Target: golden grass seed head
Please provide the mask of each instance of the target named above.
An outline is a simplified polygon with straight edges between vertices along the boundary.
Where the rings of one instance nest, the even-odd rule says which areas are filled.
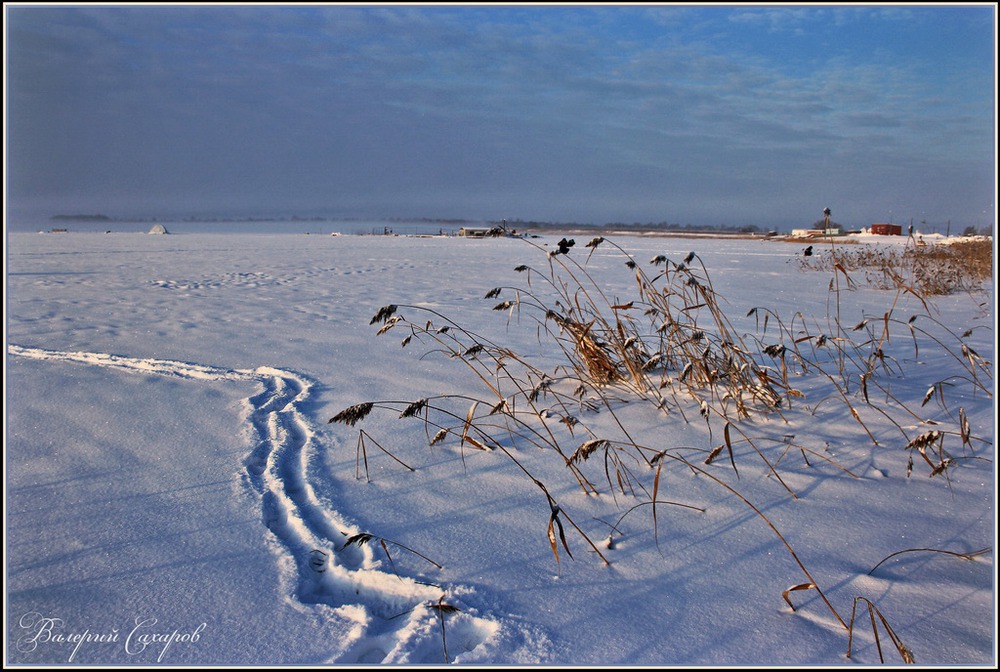
[[[374,324],[378,322],[384,322],[394,314],[397,310],[397,305],[392,304],[381,307],[371,320],[369,324]]]
[[[399,417],[401,418],[412,417],[424,409],[427,405],[428,400],[424,398],[416,401],[408,405],[401,413]]]
[[[330,419],[327,423],[341,423],[353,426],[359,421],[364,419],[373,410],[374,402],[364,402],[364,403],[353,405],[343,410]]]

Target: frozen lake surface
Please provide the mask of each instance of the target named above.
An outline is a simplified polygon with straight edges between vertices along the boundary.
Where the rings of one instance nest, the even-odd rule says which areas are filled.
[[[802,242],[622,237],[589,249],[580,235],[567,255],[556,254],[560,235],[531,239],[331,235],[335,222],[315,232],[177,232],[163,236],[131,232],[7,233],[6,471],[7,663],[26,665],[77,664],[276,665],[372,662],[577,665],[830,665],[880,662],[867,605],[875,608],[882,657],[902,662],[879,613],[920,665],[988,665],[996,663],[993,289],[928,298],[870,286],[863,271],[804,271]],[[780,379],[780,360],[763,353],[768,344],[799,350],[815,367],[786,358],[792,388],[779,408],[741,418],[713,387],[681,394],[682,366],[658,372],[663,409],[616,383],[587,387],[570,409],[566,358],[544,328],[560,331],[533,302],[559,312],[594,301],[628,324],[649,323],[629,260],[651,279],[668,269],[678,281],[676,322],[697,318],[709,349],[723,350],[711,311],[725,315],[753,370]],[[881,367],[862,382],[855,368],[885,324]],[[355,424],[327,420],[364,402],[379,402]],[[541,370],[556,382],[518,392],[505,371],[538,385]],[[372,321],[378,309],[391,304],[401,322]],[[498,409],[489,380],[517,411]],[[952,461],[933,475],[941,447]],[[570,322],[563,322],[562,344],[574,344]],[[483,353],[449,349],[486,344]],[[849,624],[857,607],[849,660]],[[451,431],[430,445],[439,426]]]

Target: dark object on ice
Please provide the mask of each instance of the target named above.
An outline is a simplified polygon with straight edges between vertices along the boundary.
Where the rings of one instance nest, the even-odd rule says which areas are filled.
[[[562,238],[558,243],[558,249],[557,254],[568,254],[570,248],[575,245],[575,239],[566,240],[566,238]]]
[[[803,252],[804,256],[812,256],[813,252],[813,246],[809,245]]]

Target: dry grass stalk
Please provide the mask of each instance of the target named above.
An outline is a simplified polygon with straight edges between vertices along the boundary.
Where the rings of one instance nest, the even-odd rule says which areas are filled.
[[[541,336],[549,337],[566,363],[546,373],[513,351],[425,307],[402,306],[447,322],[443,327],[403,320],[395,304],[379,309],[371,323],[382,322],[379,334],[394,328],[408,329],[412,338],[432,341],[441,352],[464,363],[486,389],[480,398],[465,397],[469,411],[448,410],[426,398],[405,405],[399,417],[421,417],[431,446],[452,434],[464,445],[501,452],[544,492],[550,507],[546,536],[560,572],[562,552],[572,559],[564,525],[572,526],[607,565],[607,558],[509,448],[524,442],[559,455],[587,494],[600,492],[581,471],[597,451],[604,450],[604,471],[610,491],[644,499],[628,508],[619,521],[640,507],[651,506],[656,545],[663,504],[703,509],[660,499],[665,459],[675,460],[741,498],[775,533],[809,580],[785,590],[782,597],[794,611],[791,592],[813,589],[852,637],[854,618],[845,623],[785,538],[758,508],[718,476],[675,454],[638,445],[617,412],[619,403],[639,399],[662,413],[678,412],[685,423],[695,407],[708,425],[710,443],[713,427],[723,426],[724,442],[710,452],[704,464],[709,465],[726,449],[737,478],[735,445],[748,445],[787,490],[777,467],[793,445],[788,440],[777,462],[772,463],[758,444],[769,440],[748,436],[744,421],[753,415],[779,414],[805,396],[788,382],[795,373],[820,375],[876,445],[866,419],[875,412],[905,431],[891,415],[899,410],[921,419],[907,404],[923,407],[934,397],[945,411],[944,382],[934,384],[920,401],[896,399],[879,377],[903,372],[892,356],[899,328],[912,339],[914,350],[928,342],[941,346],[966,368],[969,380],[987,395],[992,366],[963,341],[971,334],[940,336],[924,325],[931,313],[918,283],[898,269],[900,260],[886,256],[865,261],[862,250],[838,250],[830,258],[832,306],[823,329],[812,326],[798,313],[787,324],[768,308],[752,308],[747,317],[756,316],[760,340],[748,347],[731,323],[701,261],[693,252],[677,264],[662,255],[653,258],[650,275],[619,246],[597,237],[588,244],[588,261],[600,245],[617,248],[635,278],[635,297],[610,297],[570,253],[569,240],[554,254],[546,254],[548,272],[517,266],[515,272],[528,272],[528,289],[518,289],[517,299],[492,306],[534,319]],[[871,261],[879,264],[880,282],[896,292],[892,307],[877,317],[865,318],[850,330],[840,325],[840,290],[858,285],[851,273]],[[943,436],[954,434],[971,450],[973,437],[963,408],[955,432],[923,433],[906,446],[932,466],[932,474],[943,473],[954,463],[942,448]],[[577,425],[585,437],[597,435],[588,425],[587,411],[607,413],[625,439],[567,439]],[[917,297],[927,312],[904,323],[892,317],[896,300],[905,293]],[[343,410],[330,421],[353,425],[372,412],[373,402]],[[878,644],[877,617],[905,660],[913,657],[870,602],[869,613]],[[809,467],[809,454],[855,475],[808,446],[796,446]],[[485,299],[496,299],[504,288],[493,288]],[[950,337],[957,339],[950,349],[945,342]],[[633,471],[635,464],[654,468]]]
[[[564,320],[560,323],[568,330],[573,339],[577,353],[582,361],[589,378],[598,384],[603,385],[613,383],[620,379],[620,373],[617,366],[609,355],[593,336],[592,332],[594,321],[584,324],[570,320]]]
[[[849,627],[849,633],[847,657],[851,658],[856,611],[859,601],[865,601],[874,637],[881,664],[885,662],[881,646],[876,619],[876,615],[900,656],[904,664],[915,664],[915,659],[912,652],[898,637],[884,616],[872,602],[866,598],[858,596],[854,600]]]
[[[809,270],[835,270],[847,276],[848,271],[863,271],[868,285],[883,289],[903,289],[917,296],[934,296],[950,294],[957,291],[978,291],[983,283],[992,277],[992,243],[988,238],[947,243],[922,245],[909,243],[902,249],[875,245],[837,246],[811,257],[802,257],[802,267]]]
[[[388,557],[387,543],[396,546],[421,558],[439,569],[444,569],[442,565],[423,554],[413,549],[398,542],[376,535],[369,533],[359,533],[351,535],[346,532],[341,532],[347,538],[341,550],[353,545],[362,546],[374,539],[378,541]],[[391,556],[390,563],[392,564]]]
[[[783,591],[782,596],[793,612],[796,609],[789,596],[790,592],[812,589],[817,589],[816,583],[810,582],[794,585]]]
[[[367,456],[367,447],[366,440],[372,443],[384,453],[390,457],[409,471],[413,472],[415,469],[401,460],[386,449],[375,439],[369,434],[362,429],[359,433],[356,449],[356,479],[360,479],[360,467],[359,460],[363,460],[367,482],[371,482]]]
[[[916,552],[929,552],[940,553],[950,555],[971,561],[976,557],[992,552],[992,548],[987,547],[977,551],[965,553],[941,549],[927,548],[913,548],[895,552],[886,557],[874,566],[867,574],[870,575],[880,566],[891,558],[905,553]]]
[[[441,629],[444,660],[445,663],[450,663],[447,647],[445,627],[445,615],[458,612],[460,609],[452,605],[444,603],[444,598],[443,594],[437,603],[431,603],[427,606],[433,610],[438,614]]]

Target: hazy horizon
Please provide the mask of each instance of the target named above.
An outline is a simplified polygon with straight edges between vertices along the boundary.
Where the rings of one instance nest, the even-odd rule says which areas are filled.
[[[551,221],[590,224],[648,222],[788,229],[809,226],[830,206],[835,220],[852,227],[887,221],[984,228],[995,221],[996,169],[995,3],[955,6],[577,5],[459,6],[309,5],[5,6],[7,74],[5,211],[9,218],[99,212],[112,217],[315,216],[367,219],[412,218]]]
[[[485,225],[505,221],[513,225],[525,225],[576,226],[588,228],[669,228],[699,230],[732,230],[745,229],[759,232],[774,231],[787,233],[795,229],[811,228],[823,219],[822,213],[810,219],[805,215],[802,221],[791,224],[754,224],[735,222],[709,222],[695,223],[667,219],[642,221],[638,220],[579,221],[569,219],[440,217],[420,215],[375,216],[330,214],[324,211],[300,212],[268,212],[246,213],[235,211],[206,211],[183,214],[150,210],[117,215],[100,212],[42,210],[37,212],[6,213],[5,219],[9,230],[33,230],[39,226],[74,227],[83,231],[88,226],[100,229],[101,222],[109,224],[200,223],[304,223],[317,222],[321,223],[382,224],[400,223],[423,225]],[[961,224],[950,220],[942,221],[917,220],[913,215],[895,218],[890,222],[888,218],[846,222],[832,214],[830,223],[851,230],[865,229],[876,223],[894,223],[904,227],[911,225],[925,233],[949,233],[957,236],[970,226],[980,230],[992,230],[993,222],[985,221],[981,224]]]

